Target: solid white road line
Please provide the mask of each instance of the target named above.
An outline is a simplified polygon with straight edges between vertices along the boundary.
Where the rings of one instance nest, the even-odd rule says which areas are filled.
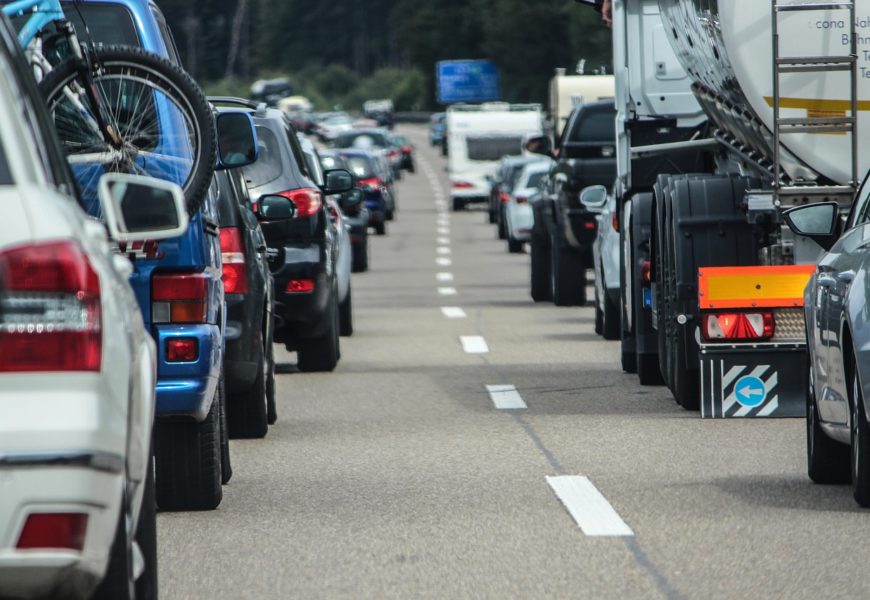
[[[436,259],[436,264],[440,266],[451,266],[452,262],[453,261],[449,258],[444,257],[440,257]]]
[[[481,336],[460,336],[460,340],[464,351],[470,354],[479,354],[488,353],[489,349],[485,339]]]
[[[466,313],[462,308],[458,307],[441,307],[441,311],[444,316],[450,319],[457,319],[466,318]]]
[[[526,404],[520,395],[515,386],[511,385],[485,385],[495,408],[502,410],[509,410],[524,409],[528,408]]]
[[[589,479],[583,476],[547,476],[546,481],[586,536],[634,536],[633,532]]]
[[[441,246],[436,249],[436,252],[439,254],[446,255],[451,253],[451,251],[449,247],[445,246]]]
[[[457,295],[457,290],[452,287],[439,287],[437,291],[439,295],[446,296],[452,296]]]
[[[435,275],[438,282],[451,282],[454,278],[452,273],[446,272],[440,272]]]

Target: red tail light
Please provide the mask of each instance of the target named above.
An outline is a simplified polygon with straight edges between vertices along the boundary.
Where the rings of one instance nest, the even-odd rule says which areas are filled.
[[[382,187],[382,183],[379,178],[375,177],[371,177],[373,178],[368,178],[359,180],[358,183],[359,186],[368,186],[378,188]]]
[[[301,188],[299,189],[278,193],[280,195],[290,199],[295,203],[297,209],[296,216],[298,218],[308,217],[316,214],[320,211],[323,201],[322,193],[318,190],[313,188]]]
[[[618,213],[614,212],[612,215],[611,220],[611,225],[613,230],[618,232],[620,227],[619,222],[619,217]]]
[[[473,184],[468,182],[462,181],[453,181],[452,183],[452,187],[456,189],[467,189],[472,188],[475,186]]]
[[[314,280],[308,279],[299,279],[297,280],[289,280],[285,288],[285,292],[293,294],[300,294],[313,292],[315,288],[315,284]]]
[[[509,194],[505,192],[500,192],[499,195],[499,200],[501,203],[505,203],[509,202],[510,198]]]
[[[0,372],[77,371],[100,371],[102,335],[99,279],[83,250],[77,243],[66,241],[20,247],[0,252],[0,279],[3,283],[0,295]]]
[[[745,340],[761,341],[773,338],[775,330],[775,320],[772,312],[757,312],[753,313],[728,313],[704,314],[702,330],[707,341],[738,341]]]
[[[586,221],[584,224],[584,228],[588,230],[595,230],[596,228],[596,222],[592,221]]]
[[[64,549],[81,551],[84,545],[88,519],[88,515],[80,513],[36,513],[28,516],[16,545],[16,549]]]
[[[154,323],[205,323],[207,319],[207,303],[209,288],[209,277],[204,274],[159,274],[152,277],[152,319]]]
[[[524,204],[528,202],[528,197],[524,196],[517,196],[515,199],[517,204]]]
[[[223,267],[222,276],[225,294],[243,294],[248,292],[248,279],[241,230],[237,227],[228,227],[220,229],[220,239]]]
[[[644,284],[651,284],[651,260],[644,260],[641,264],[641,279]]]
[[[406,145],[402,147],[402,152],[406,154],[408,154],[412,153],[412,147],[408,145]]]

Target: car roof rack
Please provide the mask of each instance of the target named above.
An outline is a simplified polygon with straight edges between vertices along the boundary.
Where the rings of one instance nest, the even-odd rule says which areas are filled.
[[[265,115],[268,105],[264,102],[255,102],[255,101],[238,97],[226,96],[208,96],[207,100],[213,104],[232,105],[243,106],[251,109],[255,111],[257,115]]]

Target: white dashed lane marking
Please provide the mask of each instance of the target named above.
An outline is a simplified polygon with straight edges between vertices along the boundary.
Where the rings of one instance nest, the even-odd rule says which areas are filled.
[[[447,266],[451,266],[452,262],[453,261],[449,258],[444,257],[440,257],[436,259],[436,263],[437,265],[446,267]]]
[[[435,275],[438,282],[451,282],[454,278],[452,273],[446,272],[440,272]]]
[[[458,307],[441,307],[441,311],[444,316],[449,319],[457,319],[466,318],[466,313],[462,308]]]
[[[453,296],[457,295],[457,290],[452,287],[439,287],[437,290],[439,295],[444,296]]]
[[[528,408],[526,404],[520,395],[515,386],[511,385],[487,385],[486,388],[495,407],[501,410],[515,410]]]
[[[554,476],[546,478],[547,482],[578,525],[587,536],[634,536],[633,532],[623,520],[607,500],[588,478],[581,476]]]
[[[439,254],[446,255],[451,253],[451,251],[449,247],[443,246],[441,246],[436,249],[436,252]]]
[[[449,245],[451,240],[447,237],[437,237],[436,242],[440,245]]]
[[[481,354],[488,353],[489,349],[485,339],[481,336],[461,336],[460,341],[465,352],[471,354]]]

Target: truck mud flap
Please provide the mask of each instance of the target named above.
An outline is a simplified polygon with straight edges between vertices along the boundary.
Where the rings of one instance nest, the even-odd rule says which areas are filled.
[[[760,350],[754,349],[712,348],[708,347],[703,348],[700,356],[701,394],[701,418],[773,418],[806,417],[806,399],[807,363],[805,347],[783,347]]]

